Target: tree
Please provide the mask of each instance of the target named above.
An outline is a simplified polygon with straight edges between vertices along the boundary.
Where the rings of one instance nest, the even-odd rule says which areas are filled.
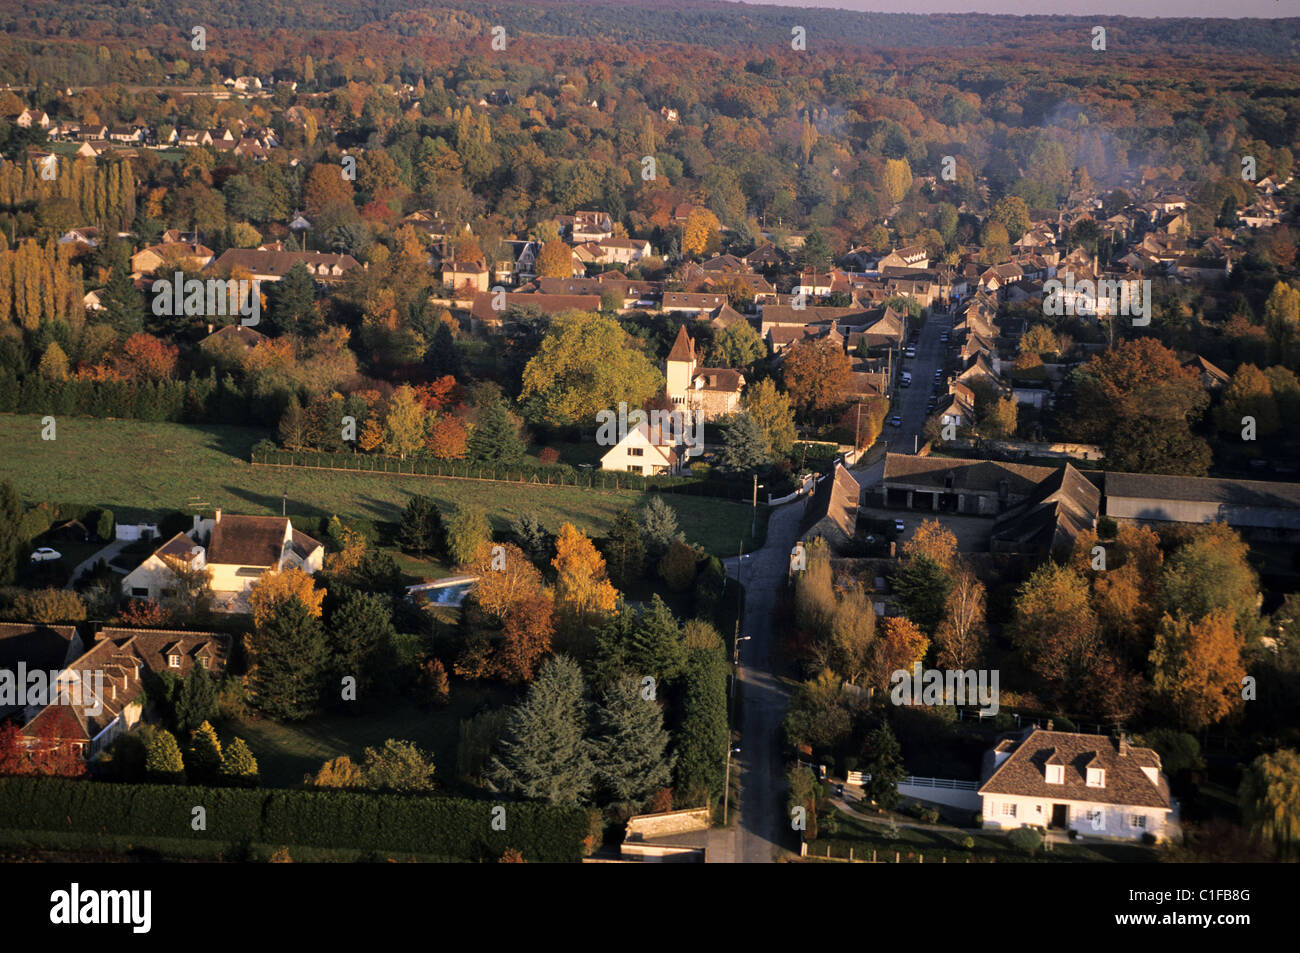
[[[572,805],[583,801],[593,789],[594,774],[590,743],[585,736],[586,728],[581,670],[575,661],[564,655],[555,655],[543,663],[524,700],[511,710],[504,736],[488,770],[489,782],[494,789],[558,805]]]
[[[236,737],[223,748],[220,775],[227,785],[242,787],[253,787],[257,785],[259,772],[258,763],[251,750],[243,739]]]
[[[713,354],[720,367],[746,368],[765,355],[766,349],[761,338],[748,321],[736,321],[725,328],[716,336],[713,345]]]
[[[183,760],[180,749],[174,736],[166,730],[159,730],[152,737],[146,750],[145,767],[149,780],[154,783],[181,783],[185,780]]]
[[[1046,683],[1060,698],[1064,697],[1066,685],[1079,683],[1087,662],[1095,653],[1098,642],[1098,623],[1089,602],[1086,582],[1076,570],[1049,562],[1037,568],[1020,588],[1015,602],[1010,630],[1012,643],[1021,654],[1030,670]]]
[[[216,732],[208,721],[204,720],[197,728],[190,732],[190,740],[184,760],[191,779],[196,783],[209,784],[215,780],[222,764],[222,749]]]
[[[743,403],[746,414],[753,419],[764,435],[766,452],[770,458],[785,456],[791,452],[796,438],[794,415],[789,396],[778,388],[772,379],[765,379],[747,388]]]
[[[673,592],[684,592],[690,587],[696,577],[697,556],[694,548],[679,538],[672,540],[658,566],[659,573]]]
[[[681,722],[676,734],[676,787],[684,804],[708,805],[722,794],[724,765],[730,740],[727,710],[727,679],[729,669],[722,646],[707,649],[694,649],[689,652],[681,687]]]
[[[17,572],[19,553],[27,540],[21,528],[26,509],[20,497],[10,481],[6,479],[0,483],[0,585],[8,585],[13,583]]]
[[[697,206],[691,210],[683,230],[681,248],[684,255],[699,257],[717,249],[720,244],[720,233],[721,224],[715,214],[706,208]]]
[[[22,744],[22,730],[15,720],[0,721],[0,777],[30,773],[30,767]]]
[[[440,413],[430,421],[426,441],[426,449],[438,460],[457,460],[465,458],[468,451],[468,432],[460,418],[446,413]]]
[[[571,629],[583,630],[591,623],[597,623],[614,610],[617,599],[617,591],[607,579],[604,560],[589,539],[567,521],[562,527],[556,543],[557,554],[551,564],[556,571],[556,607],[562,621]]]
[[[899,616],[891,616],[884,619],[881,636],[875,643],[873,665],[875,675],[874,684],[879,689],[884,690],[889,686],[891,677],[895,671],[904,671],[910,674],[915,663],[923,660],[930,643],[922,630],[912,620]]]
[[[629,676],[615,680],[606,690],[595,712],[596,734],[591,748],[598,785],[616,801],[641,805],[656,792],[670,783],[675,759],[668,751],[669,736],[664,727],[662,710],[653,697],[645,698],[639,678]]]
[[[518,425],[511,415],[504,399],[498,397],[490,401],[484,409],[478,423],[468,436],[467,449],[470,457],[477,462],[493,464],[511,465],[519,463],[523,457],[525,448],[518,434]]]
[[[204,665],[195,664],[180,683],[174,703],[175,725],[178,731],[183,732],[195,730],[218,715],[217,696],[217,685]]]
[[[100,309],[97,316],[103,321],[113,327],[121,338],[143,331],[146,318],[146,308],[143,294],[136,288],[128,265],[119,263],[112,270],[100,295]]]
[[[404,460],[407,455],[417,453],[424,445],[426,433],[426,412],[410,385],[401,385],[394,394],[384,420],[384,448],[390,453],[394,453]]]
[[[635,409],[664,388],[663,377],[640,348],[611,316],[574,311],[561,314],[553,318],[537,352],[524,367],[521,399],[529,409],[528,418],[559,426],[594,422],[599,411],[619,408],[620,401]]]
[[[896,786],[906,777],[899,744],[889,725],[887,721],[869,735],[867,743],[868,751],[867,772],[871,777],[866,790],[867,797],[884,810],[893,810],[901,799]]]
[[[645,551],[642,529],[633,511],[626,507],[615,516],[606,547],[606,557],[609,574],[614,583],[624,586],[640,577],[644,569]]]
[[[1241,690],[1245,671],[1243,659],[1244,640],[1235,630],[1231,614],[1226,609],[1216,609],[1198,620],[1181,611],[1176,616],[1164,615],[1157,631],[1151,657],[1153,689],[1183,726],[1194,731],[1201,730],[1239,709],[1243,703]]]
[[[84,621],[87,617],[87,608],[83,599],[74,591],[62,589],[46,588],[37,590],[19,590],[13,595],[11,617],[25,621],[43,623],[64,623]]]
[[[248,603],[254,626],[262,625],[274,615],[281,606],[296,599],[317,619],[321,616],[325,591],[317,588],[313,577],[302,569],[291,567],[286,570],[265,572],[253,583],[248,592]]]
[[[518,684],[533,680],[539,664],[551,650],[554,627],[554,598],[549,590],[540,589],[512,603],[502,629],[502,639],[494,658],[494,673],[507,682]]]
[[[742,472],[754,470],[770,462],[767,436],[755,419],[745,412],[732,415],[724,437],[724,444],[719,463],[723,469],[735,472]]]
[[[407,793],[433,790],[435,768],[432,758],[411,741],[391,739],[386,740],[379,750],[369,747],[365,749],[362,771],[365,786],[375,790]]]
[[[212,570],[205,566],[200,567],[195,561],[164,553],[161,558],[174,580],[173,595],[165,597],[164,604],[176,614],[192,617],[205,616],[210,609],[212,598],[211,584]]]
[[[946,572],[951,572],[954,567],[958,544],[955,535],[936,519],[927,519],[922,521],[913,534],[902,546],[904,554],[910,558],[926,556],[937,564]]]
[[[1008,195],[999,200],[995,205],[990,214],[990,219],[999,223],[1005,228],[1010,241],[1015,242],[1029,229],[1030,223],[1028,209],[1024,199],[1018,196]]]
[[[384,677],[396,662],[394,644],[397,636],[387,598],[380,594],[347,590],[329,618],[329,625],[325,628],[326,668],[331,677],[330,685],[339,686],[343,677],[349,676],[356,679],[357,698],[364,698],[385,683]]]
[[[316,291],[313,279],[302,262],[296,262],[281,280],[272,284],[268,290],[268,317],[271,327],[281,334],[292,334],[307,335],[318,332],[323,326],[315,306]]]
[[[1176,613],[1181,610],[1193,619],[1201,618],[1218,609],[1226,610],[1238,630],[1244,633],[1254,631],[1258,625],[1259,587],[1258,578],[1249,560],[1249,547],[1236,531],[1225,524],[1215,523],[1198,529],[1193,537],[1177,549],[1165,562],[1160,584],[1160,603],[1167,612]]]
[[[326,761],[314,775],[307,775],[304,779],[304,784],[311,787],[333,789],[352,789],[362,787],[364,783],[360,766],[354,764],[348,756],[344,755]]]
[[[937,661],[940,668],[960,670],[970,669],[977,665],[983,653],[987,635],[985,624],[985,587],[968,568],[963,567],[956,573],[945,603],[944,616],[934,633],[939,652]]]
[[[830,616],[830,630],[828,660],[831,668],[851,684],[857,684],[869,671],[875,639],[875,612],[862,585],[854,583],[846,588],[836,601]]]
[[[881,183],[889,202],[894,203],[901,202],[910,190],[914,179],[907,159],[886,159]]]
[[[399,525],[398,538],[404,550],[422,555],[428,553],[442,551],[445,544],[445,532],[441,514],[435,502],[431,498],[417,495],[410,498],[403,512]]]
[[[536,270],[539,277],[544,278],[570,278],[574,275],[573,249],[565,242],[557,238],[543,243],[537,255],[536,264]]]
[[[1244,774],[1239,790],[1239,799],[1242,805],[1244,820],[1248,828],[1274,844],[1283,858],[1295,859],[1300,841],[1300,758],[1293,749],[1283,748],[1273,752],[1259,755]]]
[[[1295,359],[1295,348],[1300,327],[1300,290],[1282,281],[1278,281],[1271,291],[1264,307],[1263,319],[1273,353],[1280,363],[1293,364]]]
[[[918,553],[909,560],[902,570],[895,574],[893,584],[897,602],[907,617],[913,621],[927,634],[933,635],[943,618],[945,603],[952,584],[951,578],[940,563],[923,553]]]
[[[301,720],[319,708],[322,673],[326,660],[324,634],[318,617],[299,599],[293,598],[278,605],[262,623],[256,625],[248,643],[253,666],[248,677],[254,704],[276,717],[288,720]]]
[[[426,355],[426,366],[435,379],[450,375],[458,379],[463,376],[463,364],[450,325],[444,320],[440,320]]]
[[[663,555],[673,541],[681,537],[675,510],[665,502],[661,496],[655,495],[642,510],[642,525],[647,552],[653,559]]]
[[[483,547],[491,544],[491,527],[482,508],[474,506],[462,506],[447,524],[447,549],[448,557],[454,565],[467,565],[473,561]]]
[[[637,612],[636,621],[627,650],[627,663],[631,672],[641,678],[650,677],[660,684],[674,683],[679,677],[686,662],[686,651],[682,631],[671,611],[656,593],[648,605]]]
[[[69,375],[67,354],[60,346],[57,341],[53,341],[46,349],[38,365],[38,373],[45,380],[58,383],[66,381]]]
[[[828,339],[823,338],[815,341],[798,342],[788,348],[783,366],[783,382],[796,407],[804,414],[827,413],[844,404],[851,379],[851,360],[840,346]]]

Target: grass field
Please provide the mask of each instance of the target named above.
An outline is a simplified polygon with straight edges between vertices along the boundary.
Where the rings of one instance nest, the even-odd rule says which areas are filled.
[[[231,513],[279,515],[283,499],[290,514],[395,521],[410,495],[425,494],[452,510],[471,503],[484,507],[498,531],[525,513],[536,514],[552,532],[568,520],[590,534],[603,534],[619,509],[642,505],[648,497],[641,492],[519,485],[429,477],[308,471],[255,467],[247,462],[250,448],[265,432],[236,426],[202,426],[68,417],[57,420],[57,440],[41,440],[40,416],[0,414],[0,478],[11,480],[26,502],[80,502],[111,507],[119,521],[155,515],[161,511],[220,507]],[[687,538],[720,556],[731,555],[750,530],[752,510],[742,503],[665,493]]]

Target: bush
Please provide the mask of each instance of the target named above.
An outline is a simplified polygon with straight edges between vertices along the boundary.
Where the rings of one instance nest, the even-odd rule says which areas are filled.
[[[960,846],[967,851],[974,849],[975,843],[974,838],[968,835],[961,839]]]
[[[1098,519],[1097,532],[1099,538],[1105,540],[1110,540],[1116,538],[1118,527],[1116,520],[1109,516],[1103,516]]]
[[[559,451],[552,447],[544,447],[538,453],[538,459],[540,464],[544,466],[549,466],[557,464],[560,458]]]
[[[1157,836],[1150,832],[1143,832],[1141,839],[1143,844],[1149,846],[1153,846],[1157,844],[1158,841]]]
[[[1033,828],[1023,827],[1014,830],[1008,835],[1008,839],[1012,846],[1028,854],[1033,854],[1042,846],[1043,840],[1042,834]]]

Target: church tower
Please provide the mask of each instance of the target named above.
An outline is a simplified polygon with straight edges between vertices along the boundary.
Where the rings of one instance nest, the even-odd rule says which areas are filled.
[[[693,341],[683,325],[666,360],[666,391],[675,408],[685,408],[689,406],[689,398],[697,363]]]

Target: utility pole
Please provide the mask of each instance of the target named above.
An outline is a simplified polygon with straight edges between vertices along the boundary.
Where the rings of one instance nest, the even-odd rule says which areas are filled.
[[[861,401],[858,401],[857,408],[857,417],[855,425],[855,436],[854,447],[853,449],[855,453],[859,450],[860,442],[860,428],[861,408],[862,406]]]

